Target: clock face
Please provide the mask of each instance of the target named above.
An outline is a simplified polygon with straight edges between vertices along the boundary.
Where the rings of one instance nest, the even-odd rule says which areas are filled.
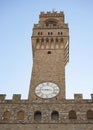
[[[59,91],[60,91],[58,86],[56,86],[58,85],[50,82],[45,82],[41,84],[40,84],[36,87],[35,92],[37,96],[45,99],[50,98],[52,98],[58,95]]]

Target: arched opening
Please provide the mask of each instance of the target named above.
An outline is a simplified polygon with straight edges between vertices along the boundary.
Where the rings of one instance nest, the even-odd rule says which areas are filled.
[[[40,111],[36,111],[34,114],[34,120],[37,121],[41,121],[41,118],[42,116]]]
[[[58,35],[60,35],[60,32],[58,32]]]
[[[92,110],[88,110],[87,113],[87,119],[93,119],[93,111]]]
[[[51,42],[54,42],[54,40],[55,39],[51,38]]]
[[[56,42],[58,42],[58,38],[56,38]]]
[[[44,42],[44,38],[43,39],[42,37],[41,42]]]
[[[10,119],[11,113],[8,111],[6,111],[5,113],[4,111],[3,118],[7,120]]]
[[[17,113],[17,119],[19,120],[23,120],[24,118],[24,111],[20,111],[18,112]]]
[[[61,38],[60,41],[63,42],[63,38]]]
[[[69,119],[77,119],[76,112],[73,110],[72,109],[69,113]]]
[[[36,41],[37,44],[39,42],[39,38],[37,38]]]
[[[58,121],[59,119],[59,113],[57,111],[53,111],[51,115],[51,120],[53,120]]]
[[[49,40],[50,39],[46,38],[46,42],[49,42]]]
[[[57,24],[57,22],[52,20],[48,20],[50,21],[46,21],[46,26],[53,25],[51,26],[56,26]]]

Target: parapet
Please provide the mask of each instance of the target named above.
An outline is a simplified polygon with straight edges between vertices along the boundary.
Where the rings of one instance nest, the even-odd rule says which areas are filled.
[[[6,94],[0,94],[0,102],[4,102],[5,100]]]
[[[21,99],[21,94],[13,94],[13,100],[14,102],[22,100]]]
[[[81,94],[74,94],[74,98],[76,101],[83,100],[83,95]]]
[[[55,16],[59,17],[63,17],[64,15],[63,11],[60,11],[58,14],[58,12],[53,10],[54,11],[50,12],[52,11],[48,12],[44,13],[46,12],[41,12],[39,17],[41,18],[42,17],[48,17],[46,16],[51,17],[57,17]]]
[[[0,94],[0,103],[20,103],[31,102],[27,99],[21,99],[21,94],[13,94],[12,99],[6,99],[6,94]],[[65,99],[65,101],[70,102],[70,101],[72,102],[76,101],[74,102],[93,102],[93,94],[91,94],[91,99],[83,99],[83,95],[81,94],[74,94],[74,99]],[[33,102],[37,102],[35,101],[37,100],[33,101]],[[42,102],[41,100],[40,102]],[[60,102],[60,101],[59,100],[59,102]],[[62,102],[62,101],[61,100],[61,102]]]
[[[0,94],[0,103],[3,103],[7,101],[10,102],[8,101],[13,102],[17,102],[21,101],[21,94],[13,94],[13,98],[8,100],[4,97],[6,97],[6,94]]]

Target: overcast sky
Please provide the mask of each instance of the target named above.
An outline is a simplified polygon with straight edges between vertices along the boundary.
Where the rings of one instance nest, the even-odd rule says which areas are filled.
[[[74,93],[82,93],[84,98],[90,98],[90,94],[93,93],[93,0],[0,0],[0,94],[7,94],[7,98],[11,99],[13,94],[22,94],[22,98],[28,98],[29,87],[31,75],[32,65],[32,55],[31,38],[33,25],[34,23],[38,23],[40,11],[48,12],[46,11],[52,11],[54,8],[57,12],[64,11],[65,17],[65,22],[69,24],[70,46],[69,52],[69,56],[70,58],[69,63],[66,67],[66,97],[69,98],[73,98]]]

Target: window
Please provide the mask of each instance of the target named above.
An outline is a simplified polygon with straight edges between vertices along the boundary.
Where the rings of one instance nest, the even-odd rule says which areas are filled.
[[[8,111],[6,111],[5,113],[4,111],[3,118],[7,120],[10,119],[11,113]]]
[[[93,111],[89,110],[87,112],[87,119],[93,119]]]
[[[53,33],[52,32],[48,32],[48,35],[52,35]]]
[[[60,41],[63,42],[63,38],[61,38]]]
[[[58,38],[56,38],[56,42],[58,42]]]
[[[55,26],[57,25],[57,22],[55,21],[49,20],[51,21],[48,21],[46,22],[46,26],[50,26],[48,25],[52,26],[50,25]]]
[[[73,110],[72,109],[69,113],[69,119],[77,119],[76,112]]]
[[[50,32],[48,32],[48,35],[50,35]]]
[[[61,36],[63,34],[61,31]]]
[[[39,38],[37,38],[36,41],[37,44],[39,42]]]
[[[59,113],[57,111],[53,111],[51,115],[51,120],[53,120],[58,121],[59,119]]]
[[[55,39],[51,38],[51,42],[54,42],[54,40]]]
[[[38,35],[42,35],[42,32],[38,32]]]
[[[23,120],[24,118],[24,111],[19,111],[17,114],[17,119],[19,120]]]
[[[50,39],[46,38],[46,42],[49,42],[49,40]]]
[[[40,32],[38,32],[38,35],[40,35]]]
[[[40,111],[36,111],[34,114],[34,120],[37,121],[41,121],[41,118],[42,116]]]
[[[60,32],[58,32],[58,35],[60,35]]]
[[[42,37],[41,42],[44,42],[44,39]]]
[[[51,51],[48,51],[47,54],[51,54]]]

